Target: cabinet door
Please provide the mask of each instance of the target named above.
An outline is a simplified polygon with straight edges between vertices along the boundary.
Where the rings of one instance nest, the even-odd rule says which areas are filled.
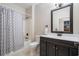
[[[73,56],[78,56],[78,48],[70,48],[70,55]]]
[[[47,56],[55,56],[55,46],[52,42],[48,42],[47,40]]]
[[[40,56],[46,56],[46,41],[42,39],[40,41]]]
[[[68,56],[69,54],[69,48],[65,46],[60,45],[56,45],[56,55],[59,56]]]

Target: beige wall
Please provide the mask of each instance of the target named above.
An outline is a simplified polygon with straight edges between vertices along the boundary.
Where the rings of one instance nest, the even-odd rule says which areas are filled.
[[[73,7],[73,29],[74,33],[79,34],[79,3],[75,3]]]
[[[51,25],[50,27],[51,23],[51,11],[54,7],[54,5],[52,4],[47,4],[43,3],[45,4],[40,4],[36,5],[35,10],[35,35],[41,34],[45,33],[44,32],[45,25],[48,25],[49,29],[49,33],[50,31]]]
[[[51,25],[51,10],[52,10],[56,7],[54,5],[49,3],[49,4],[42,3],[44,4],[40,4],[36,5],[35,10],[35,35],[39,34],[43,34],[44,32],[45,25],[48,25],[49,27],[49,31],[50,33]],[[74,30],[73,28],[74,33],[77,33],[75,34],[79,33],[79,25],[78,27],[79,23],[79,4],[74,4],[73,11],[73,19],[74,23],[73,21],[73,26]]]

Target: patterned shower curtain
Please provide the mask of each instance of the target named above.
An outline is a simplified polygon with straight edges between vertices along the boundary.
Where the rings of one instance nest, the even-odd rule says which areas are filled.
[[[23,48],[23,41],[22,37],[23,39],[22,32],[22,15],[10,9],[6,8],[2,6],[0,6],[0,55],[4,55],[10,53],[11,51],[15,51],[21,48],[22,46]],[[18,42],[19,42],[19,43],[18,44]]]

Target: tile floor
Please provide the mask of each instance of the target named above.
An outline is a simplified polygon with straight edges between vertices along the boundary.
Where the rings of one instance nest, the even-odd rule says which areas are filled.
[[[6,56],[39,56],[40,54],[40,50],[39,52],[40,48],[38,47],[36,48],[27,48],[23,50],[9,54]]]

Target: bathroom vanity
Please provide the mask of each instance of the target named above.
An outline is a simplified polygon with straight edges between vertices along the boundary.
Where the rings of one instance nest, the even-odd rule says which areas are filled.
[[[67,36],[69,37],[65,36],[61,36],[51,35],[41,35],[40,38],[40,56],[77,56],[78,54],[78,47],[79,43],[78,45],[79,41],[77,37],[73,37]]]
[[[79,39],[79,35],[77,34],[73,34],[73,5],[71,2],[71,4],[63,6],[62,4],[62,7],[59,7],[53,10],[51,10],[51,32],[52,34],[41,35],[40,38],[40,55],[43,56],[77,56],[78,55],[78,51]],[[54,33],[56,34],[53,34]]]

